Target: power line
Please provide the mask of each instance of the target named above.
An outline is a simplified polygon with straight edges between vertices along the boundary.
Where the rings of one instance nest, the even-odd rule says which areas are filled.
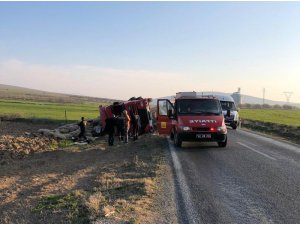
[[[287,104],[291,103],[290,102],[290,99],[293,93],[294,92],[286,91],[284,92],[283,92],[286,98]]]

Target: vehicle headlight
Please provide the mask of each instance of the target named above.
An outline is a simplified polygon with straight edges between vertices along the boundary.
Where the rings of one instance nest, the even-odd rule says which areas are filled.
[[[234,120],[238,121],[239,119],[239,115],[237,114],[236,113]]]
[[[228,131],[227,130],[226,126],[220,126],[222,127],[218,127],[217,130],[219,132],[224,134]]]
[[[186,131],[190,131],[191,129],[191,127],[185,126],[180,126],[181,130]]]

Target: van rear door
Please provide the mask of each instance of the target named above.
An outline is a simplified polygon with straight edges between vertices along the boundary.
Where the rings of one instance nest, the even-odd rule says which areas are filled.
[[[158,99],[157,102],[157,127],[159,134],[167,134],[167,135],[171,133],[172,126],[172,122],[169,116],[170,114],[174,114],[174,107],[172,103],[167,99]]]

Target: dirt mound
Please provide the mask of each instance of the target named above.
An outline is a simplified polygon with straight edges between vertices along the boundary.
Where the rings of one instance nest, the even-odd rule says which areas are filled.
[[[15,137],[11,135],[4,135],[0,136],[0,162],[4,159],[11,158],[13,159],[18,158],[22,158],[27,155],[32,154],[36,152],[41,152],[56,149],[58,144],[56,140],[51,139],[43,137],[27,137],[21,136],[19,137]]]
[[[77,137],[80,132],[79,126],[75,123],[61,126],[44,124],[39,124],[20,122],[0,121],[0,166],[8,163],[14,159],[21,159],[28,155],[30,155],[37,152],[41,152],[58,149],[61,140],[73,140],[73,137]],[[97,126],[99,122],[94,120],[88,122],[88,126],[86,128],[86,136],[89,141],[93,141],[96,139],[93,135],[95,125]]]

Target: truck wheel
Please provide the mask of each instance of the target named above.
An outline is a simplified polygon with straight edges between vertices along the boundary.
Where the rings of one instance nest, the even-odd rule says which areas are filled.
[[[177,132],[174,132],[174,142],[175,146],[180,147],[182,146],[182,142],[178,136]]]
[[[175,133],[171,132],[170,137],[171,140],[175,139],[174,138],[174,134]]]
[[[218,146],[221,147],[226,147],[227,143],[227,136],[226,139],[224,142],[218,142]]]

